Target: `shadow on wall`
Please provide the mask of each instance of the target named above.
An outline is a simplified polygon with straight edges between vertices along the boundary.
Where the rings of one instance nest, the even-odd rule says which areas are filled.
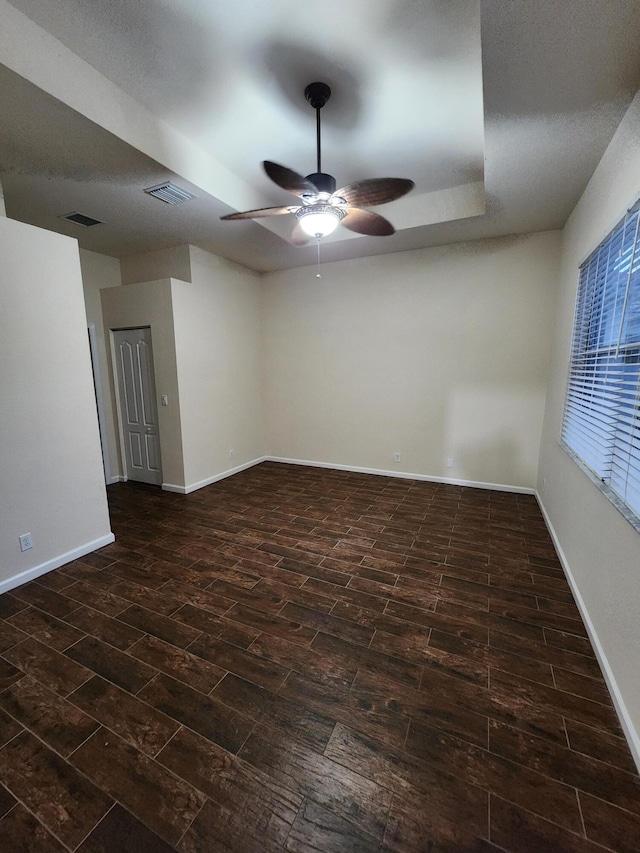
[[[456,389],[449,401],[446,432],[449,448],[447,456],[455,458],[455,467],[447,472],[458,479],[529,488],[535,488],[544,404],[544,390],[534,385],[530,387],[505,382],[501,387],[481,385]]]
[[[535,483],[530,482],[531,476],[528,466],[523,463],[520,443],[512,439],[505,430],[504,436],[482,442],[474,446],[468,446],[456,451],[454,470],[448,472],[458,479],[520,487],[534,487]]]

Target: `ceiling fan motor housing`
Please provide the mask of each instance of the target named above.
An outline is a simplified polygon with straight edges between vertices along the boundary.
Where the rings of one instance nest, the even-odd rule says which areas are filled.
[[[306,176],[307,179],[317,188],[319,193],[326,193],[331,196],[336,191],[336,181],[334,177],[328,173],[317,172]]]

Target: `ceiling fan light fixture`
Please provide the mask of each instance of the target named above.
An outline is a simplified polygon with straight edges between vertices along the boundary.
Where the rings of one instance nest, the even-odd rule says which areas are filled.
[[[295,214],[302,229],[305,233],[311,237],[320,238],[330,235],[337,227],[346,214],[346,211],[328,204],[323,204],[319,203],[302,207]]]

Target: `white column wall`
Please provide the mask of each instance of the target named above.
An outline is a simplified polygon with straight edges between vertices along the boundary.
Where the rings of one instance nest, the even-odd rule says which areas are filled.
[[[3,413],[0,425],[0,592],[39,575],[113,540],[109,521],[91,368],[78,248],[75,240],[0,216],[0,340],[3,352],[0,361],[0,393]],[[21,553],[17,537],[28,532],[32,534],[34,547]]]
[[[261,280],[258,274],[199,249],[191,247],[191,282],[171,281],[185,470],[185,485],[190,490],[255,461],[264,455],[263,401],[261,377],[262,358],[261,305]]]

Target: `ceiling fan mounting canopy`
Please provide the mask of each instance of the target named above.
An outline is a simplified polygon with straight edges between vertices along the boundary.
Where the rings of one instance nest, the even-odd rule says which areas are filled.
[[[314,109],[320,109],[325,106],[331,95],[331,90],[329,86],[322,82],[316,82],[308,85],[305,89],[304,93],[306,99]]]
[[[330,98],[331,88],[323,82],[313,82],[304,89],[305,98],[316,111],[317,147],[317,171],[304,177],[296,172],[271,161],[263,161],[263,168],[270,179],[280,187],[300,199],[301,204],[274,208],[266,208],[225,215],[222,220],[250,219],[293,213],[297,221],[292,234],[292,242],[296,245],[304,245],[311,238],[319,239],[333,232],[339,223],[352,231],[369,236],[385,236],[393,234],[395,230],[390,222],[376,213],[361,208],[386,203],[402,197],[414,187],[413,181],[401,178],[383,178],[358,181],[336,190],[336,179],[321,169],[321,128],[320,111]]]

